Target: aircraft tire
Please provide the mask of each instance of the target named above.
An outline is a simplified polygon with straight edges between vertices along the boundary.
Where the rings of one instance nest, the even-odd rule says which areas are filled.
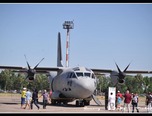
[[[76,104],[76,106],[79,107],[80,105],[80,103],[77,99]]]
[[[65,101],[63,103],[64,105],[68,105],[66,104],[69,102]]]
[[[83,100],[80,104],[81,108],[82,107],[86,106],[84,104],[84,102]]]
[[[84,100],[84,105],[90,105],[90,101],[88,101]]]
[[[76,102],[76,106],[79,107],[84,107],[85,105],[84,101],[82,100],[77,100]]]
[[[51,104],[54,105],[56,104],[56,100],[51,99]]]

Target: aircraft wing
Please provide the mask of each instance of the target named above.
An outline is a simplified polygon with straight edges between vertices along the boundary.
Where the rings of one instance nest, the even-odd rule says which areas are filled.
[[[110,73],[114,70],[106,69],[91,69],[95,74],[102,73]]]
[[[27,69],[22,67],[16,66],[0,66],[0,69],[11,69],[22,70]]]
[[[140,70],[136,71],[132,70],[128,70],[124,73],[133,74],[141,73],[144,74],[152,74],[152,71],[144,71]]]
[[[36,73],[48,73],[48,71],[58,71],[63,68],[57,67],[37,67],[36,69],[35,67]],[[26,68],[18,66],[0,66],[0,69],[14,69],[13,73],[14,72],[24,72],[22,73],[27,72],[28,68]]]
[[[36,72],[47,71],[58,71],[62,69],[63,68],[57,67],[38,67],[34,70],[36,70]]]
[[[128,74],[152,74],[152,71],[136,70],[126,70],[125,73]],[[108,73],[110,73],[114,71],[115,70],[105,69],[91,69],[95,74]]]

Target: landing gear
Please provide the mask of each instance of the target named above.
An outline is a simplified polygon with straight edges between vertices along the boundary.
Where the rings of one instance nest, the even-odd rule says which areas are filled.
[[[66,101],[55,100],[51,99],[51,104],[54,105],[62,105],[60,104],[66,105],[69,103]]]
[[[90,101],[84,100],[84,105],[90,105]]]
[[[52,99],[51,98],[51,103],[52,105],[56,105],[57,103],[57,101]]]
[[[76,106],[79,107],[84,107],[84,103],[83,100],[76,100]]]
[[[76,100],[76,106],[79,107],[84,107],[86,105],[90,105],[90,101],[84,100]]]
[[[63,101],[63,104],[66,105],[69,103],[67,101]]]

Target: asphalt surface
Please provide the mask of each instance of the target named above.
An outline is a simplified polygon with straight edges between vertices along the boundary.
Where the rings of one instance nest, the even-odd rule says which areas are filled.
[[[50,104],[47,105],[46,109],[43,109],[42,100],[42,98],[39,99],[40,104],[39,102],[40,109],[38,110],[36,106],[33,103],[33,108],[32,110],[27,107],[26,109],[21,109],[20,100],[20,96],[11,94],[13,95],[9,95],[5,96],[0,95],[0,113],[31,113],[90,113],[88,114],[93,113],[123,113],[122,111],[115,110],[113,111],[105,110],[105,107],[104,100],[100,100],[100,102],[103,104],[100,106],[98,106],[92,99],[89,106],[80,107],[76,107],[75,104],[75,100],[74,102],[70,102],[66,105],[58,105],[54,106]],[[140,102],[139,105],[139,113],[149,114],[147,112],[147,109],[144,102]],[[133,112],[137,114],[136,109],[135,112]],[[129,112],[124,112],[124,113],[128,113]],[[132,110],[132,107],[131,108]]]

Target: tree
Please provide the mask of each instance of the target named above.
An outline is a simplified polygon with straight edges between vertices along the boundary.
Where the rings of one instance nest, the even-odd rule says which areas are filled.
[[[99,92],[105,92],[105,91],[107,88],[110,82],[110,77],[109,77],[98,75],[97,78],[98,79],[97,90],[99,90]]]
[[[0,89],[2,89],[6,91],[7,90],[15,90],[20,91],[23,87],[27,87],[27,88],[32,90],[32,89],[36,88],[40,90],[43,89],[47,89],[49,88],[48,77],[44,74],[37,74],[35,80],[31,82],[29,82],[27,78],[25,81],[26,73],[17,73],[12,71],[14,70],[8,70],[6,69],[0,73]]]

